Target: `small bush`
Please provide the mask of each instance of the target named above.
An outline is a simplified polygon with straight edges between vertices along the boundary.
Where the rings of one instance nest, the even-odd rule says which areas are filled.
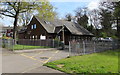
[[[5,48],[5,44],[2,44],[2,48]]]

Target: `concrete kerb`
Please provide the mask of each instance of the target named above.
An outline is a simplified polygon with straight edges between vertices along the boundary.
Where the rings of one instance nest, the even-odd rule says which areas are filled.
[[[33,52],[46,51],[50,51],[57,50],[57,48],[45,48],[41,49],[34,49],[22,50],[15,50],[12,52],[19,53],[26,53]]]

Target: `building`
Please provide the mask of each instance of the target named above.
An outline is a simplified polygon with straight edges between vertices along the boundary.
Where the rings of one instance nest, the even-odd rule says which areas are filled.
[[[13,27],[7,26],[2,26],[2,29],[0,30],[1,34],[1,38],[2,36],[11,37],[12,39],[13,35]]]
[[[55,39],[57,37],[62,41],[64,41],[66,45],[67,44],[68,44],[70,40],[85,39],[89,39],[94,36],[92,35],[94,34],[92,34],[87,30],[81,26],[79,24],[67,21],[61,20],[57,20],[57,19],[52,21],[48,21],[38,18],[40,17],[34,16],[33,16],[32,20],[30,22],[25,28],[20,31],[19,32],[19,37],[17,38],[22,39]]]

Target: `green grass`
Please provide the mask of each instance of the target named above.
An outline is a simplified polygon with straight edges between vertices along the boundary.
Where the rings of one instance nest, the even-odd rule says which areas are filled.
[[[51,47],[43,46],[35,46],[23,45],[14,45],[13,48],[15,50],[20,50],[27,49],[31,49],[44,48],[49,48]]]
[[[49,62],[43,65],[59,70],[62,71],[66,73],[72,73],[70,74],[79,73],[118,73],[118,54],[120,50],[112,51],[109,50],[109,51],[99,53],[95,53],[81,56],[72,56],[72,57],[59,60],[53,61],[54,62]]]

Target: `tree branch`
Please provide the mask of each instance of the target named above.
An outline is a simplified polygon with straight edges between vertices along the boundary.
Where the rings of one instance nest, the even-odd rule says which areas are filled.
[[[25,8],[21,10],[18,12],[23,13],[28,11],[32,9],[34,8],[31,8],[27,9],[29,8]]]
[[[3,13],[0,13],[1,14],[5,16],[11,17],[14,18],[14,16]]]
[[[25,9],[23,10],[22,10],[18,13],[23,13],[30,10],[31,9]]]
[[[15,12],[16,10],[15,4],[16,2],[13,3],[13,6],[10,2],[6,2],[14,9]]]
[[[8,10],[0,10],[0,12],[7,13],[8,13],[14,16],[16,14],[13,13]]]

